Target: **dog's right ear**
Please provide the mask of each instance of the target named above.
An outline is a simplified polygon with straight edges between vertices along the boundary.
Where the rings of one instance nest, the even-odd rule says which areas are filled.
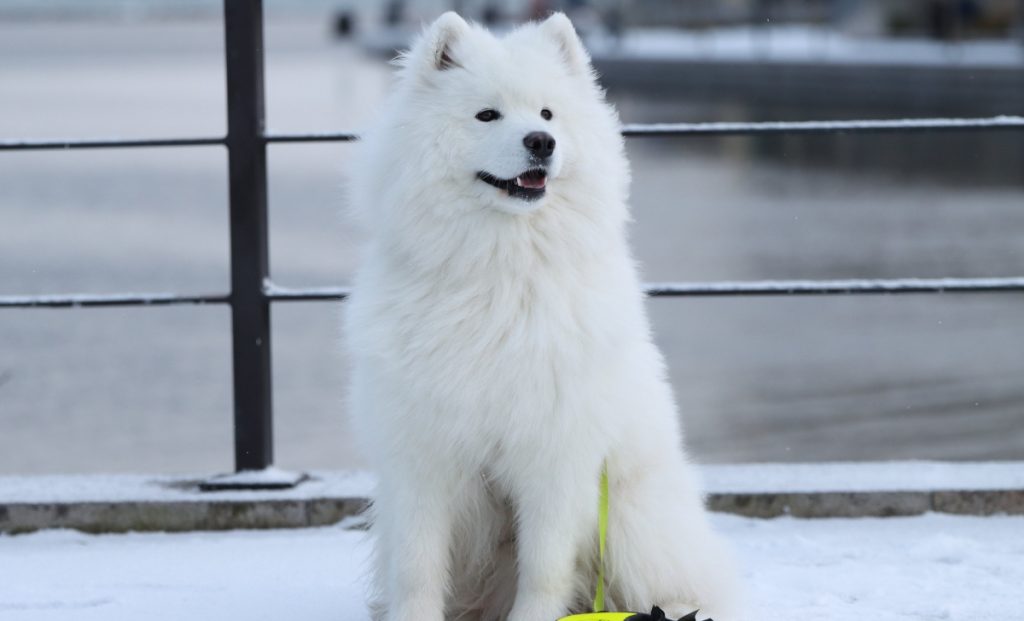
[[[421,60],[428,62],[433,70],[447,70],[461,66],[457,58],[453,53],[456,42],[468,32],[470,27],[463,18],[453,11],[448,11],[440,16],[428,27],[420,44],[422,52]]]

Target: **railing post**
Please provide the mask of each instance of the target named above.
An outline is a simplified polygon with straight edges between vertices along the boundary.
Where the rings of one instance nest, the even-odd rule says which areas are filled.
[[[264,469],[273,462],[270,315],[270,305],[263,292],[263,283],[269,272],[266,146],[263,139],[264,126],[263,27],[262,0],[224,0],[224,10],[228,121],[227,126],[227,143],[229,166],[231,300],[232,325],[235,465],[236,471]]]
[[[307,477],[300,474],[264,470],[273,463],[273,439],[270,300],[263,290],[269,272],[266,141],[264,136],[263,27],[262,0],[224,0],[225,42],[228,120],[226,141],[229,165],[229,200],[231,285],[230,302],[232,323],[235,475],[218,475],[199,484],[202,490],[243,489],[272,489],[292,487]]]

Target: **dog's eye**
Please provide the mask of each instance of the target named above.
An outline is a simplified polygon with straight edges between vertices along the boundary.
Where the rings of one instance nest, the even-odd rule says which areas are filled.
[[[550,109],[545,108],[541,110],[541,115],[544,120],[551,120],[551,119],[553,115]]]
[[[485,109],[476,114],[475,118],[480,121],[485,122],[490,122],[501,118],[501,114],[497,111],[493,109]]]

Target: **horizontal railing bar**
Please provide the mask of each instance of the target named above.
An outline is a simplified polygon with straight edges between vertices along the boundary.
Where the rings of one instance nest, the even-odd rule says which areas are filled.
[[[0,140],[0,150],[67,150],[113,148],[164,147],[175,147],[225,145],[225,137],[185,137],[182,138],[111,139],[53,140]]]
[[[997,116],[995,117],[973,118],[891,119],[871,120],[732,123],[728,122],[686,123],[627,124],[623,126],[623,135],[632,137],[710,135],[778,134],[904,132],[1024,129],[1024,116]],[[331,133],[269,135],[266,142],[321,142],[358,140],[358,135],[350,133]]]
[[[355,141],[359,139],[358,134],[342,132],[316,132],[318,133],[294,134],[269,134],[264,137],[265,142],[270,143],[295,143],[318,142],[342,142]]]
[[[648,283],[645,288],[647,294],[653,297],[697,296],[810,295],[865,294],[1024,292],[1024,277],[999,278],[875,279],[821,280],[788,280]],[[0,308],[128,306],[147,306],[230,303],[230,295],[224,294],[187,295],[170,293],[126,293],[110,294],[0,295]],[[285,288],[266,281],[263,294],[271,301],[317,301],[344,300],[350,293],[350,288],[343,287]]]
[[[1002,278],[877,279],[819,280],[783,280],[689,283],[649,283],[645,288],[647,294],[653,297],[695,296],[810,295],[928,293],[1005,292],[1024,292],[1024,277]],[[343,300],[351,291],[346,287],[286,288],[265,282],[264,293],[271,301],[302,301]]]
[[[630,124],[623,126],[623,135],[632,137],[776,134],[876,133],[903,132],[1024,129],[1024,116],[997,116],[984,118],[964,118],[896,119],[862,120],[734,123],[730,122]]]
[[[623,135],[630,137],[741,135],[768,134],[887,133],[892,132],[928,132],[986,130],[1024,130],[1024,116],[998,116],[982,118],[958,118],[902,119],[736,123],[728,122],[631,124],[623,125]],[[156,138],[131,140],[111,139],[63,140],[0,140],[0,150],[59,150],[113,148],[224,145],[225,137],[195,137],[191,138]],[[347,132],[322,132],[299,134],[267,134],[263,139],[268,143],[346,142],[358,140],[358,134]]]
[[[279,286],[269,281],[264,281],[263,291],[266,298],[272,301],[311,301],[344,300],[350,293],[350,287],[322,287],[292,288]]]
[[[0,295],[0,308],[38,308],[42,307],[61,308],[128,306],[150,306],[223,304],[231,302],[228,294],[212,294],[186,295],[171,293],[116,293],[114,294],[76,294],[32,295]]]
[[[1008,277],[1004,278],[948,278],[926,279],[919,278],[885,279],[801,280],[777,280],[697,283],[651,283],[646,286],[647,294],[653,297],[688,296],[821,295],[866,294],[949,293],[1015,292],[1024,292],[1024,277]]]

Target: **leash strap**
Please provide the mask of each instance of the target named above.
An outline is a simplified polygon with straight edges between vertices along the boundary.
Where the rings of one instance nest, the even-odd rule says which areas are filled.
[[[600,483],[599,504],[599,562],[597,583],[593,605],[593,612],[605,612],[605,560],[608,512],[608,475],[607,462],[605,461],[602,468]]]

